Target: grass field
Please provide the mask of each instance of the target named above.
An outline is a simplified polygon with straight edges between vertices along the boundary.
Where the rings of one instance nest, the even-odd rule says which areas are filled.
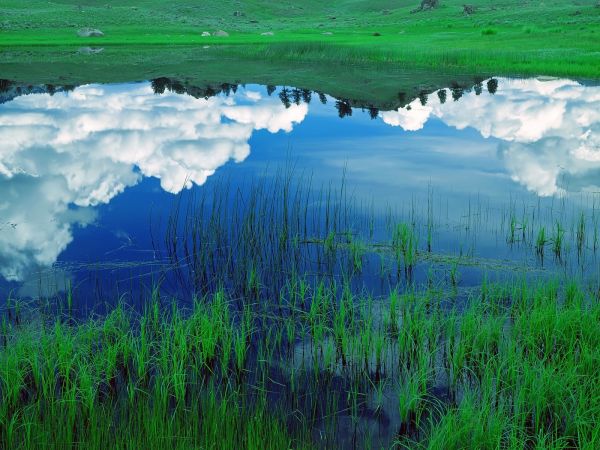
[[[94,2],[90,1],[60,1],[54,2],[5,0],[3,4],[0,25],[0,66],[5,78],[25,76],[29,68],[52,63],[77,65],[79,77],[91,81],[95,72],[109,71],[113,63],[129,69],[120,78],[147,79],[158,72],[163,76],[175,76],[193,69],[192,61],[221,60],[222,72],[235,71],[240,60],[250,74],[257,73],[271,62],[280,68],[270,80],[268,74],[260,79],[268,84],[303,71],[313,84],[319,77],[320,66],[331,65],[338,74],[355,65],[371,66],[371,78],[384,66],[384,72],[401,72],[408,68],[445,73],[500,75],[548,75],[595,79],[600,78],[600,39],[600,10],[595,0],[528,2],[509,0],[495,2],[480,0],[473,1],[475,12],[469,15],[463,13],[463,0],[444,0],[437,9],[412,13],[419,1],[369,1],[344,0],[330,4],[311,0],[300,2],[233,1],[217,2],[197,2],[182,0],[166,4],[155,0]],[[83,27],[99,28],[105,35],[101,37],[79,37],[76,32]],[[77,47],[104,47],[104,55],[76,55]],[[201,36],[203,31],[225,30],[229,37]],[[249,74],[237,69],[240,77]],[[360,92],[359,88],[352,86],[351,92]],[[244,82],[259,81],[256,76]],[[257,68],[249,68],[252,60]]]

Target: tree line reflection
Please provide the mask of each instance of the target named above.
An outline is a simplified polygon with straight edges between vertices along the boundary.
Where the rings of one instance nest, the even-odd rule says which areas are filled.
[[[200,87],[175,78],[162,77],[151,80],[151,85],[153,92],[158,95],[170,92],[182,95],[186,94],[198,99],[202,98],[207,99],[219,95],[229,96],[236,93],[240,86],[245,87],[245,84],[233,83],[222,83],[218,85],[208,85]],[[328,104],[328,97],[324,92],[307,89],[284,86],[280,88],[273,85],[268,85],[265,90],[270,97],[276,94],[285,108],[290,108],[292,104],[300,105],[301,103],[310,104],[316,97],[321,104]],[[38,85],[20,85],[9,80],[0,79],[0,104],[19,96],[34,93],[45,93],[52,95],[58,92],[69,92],[75,89],[76,85],[56,85],[52,84]],[[472,91],[477,95],[482,95],[485,86],[481,80],[470,86],[464,86],[454,82],[449,87],[433,91],[420,91],[417,97],[423,107],[427,104],[430,96],[435,92],[441,105],[449,101],[448,92],[450,94],[452,101],[459,101],[464,94]],[[349,99],[329,97],[333,99],[335,107],[340,118],[350,117],[356,109],[367,112],[372,120],[379,116],[380,109],[375,105]],[[397,97],[401,108],[405,106],[410,110],[410,103],[415,99],[410,97],[404,92],[399,92]],[[494,96],[498,88],[498,79],[492,78],[485,83],[486,92]]]
[[[245,87],[245,84],[239,84],[223,83],[217,86],[206,86],[202,88],[184,83],[177,79],[165,78],[158,78],[150,81],[155,94],[162,94],[167,91],[179,94],[187,94],[197,98],[203,98],[207,99],[213,96],[223,94],[227,96],[236,93],[239,86]],[[328,104],[328,96],[323,92],[307,89],[284,86],[279,88],[273,85],[268,85],[265,90],[270,97],[276,94],[285,108],[290,108],[292,104],[299,105],[303,103],[310,104],[316,97],[321,104]],[[448,90],[453,101],[458,101],[464,94],[472,91],[477,95],[482,95],[484,88],[483,82],[479,81],[469,87],[462,86],[455,82],[448,88],[435,91],[420,91],[417,97],[423,106],[427,104],[430,95],[434,93],[438,96],[440,103],[444,104],[448,100]],[[333,98],[334,104],[340,118],[350,117],[356,109],[367,112],[371,119],[376,119],[379,115],[380,109],[372,104],[368,105],[348,99],[340,98]],[[492,78],[487,81],[485,88],[489,94],[494,95],[498,88],[498,79]],[[405,92],[399,92],[398,97],[401,106],[407,105],[413,101]]]

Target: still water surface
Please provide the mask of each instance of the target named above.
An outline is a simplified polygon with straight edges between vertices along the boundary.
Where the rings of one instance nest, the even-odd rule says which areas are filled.
[[[465,89],[444,89],[423,95],[395,111],[351,107],[347,102],[311,91],[250,85],[234,86],[208,92],[162,79],[151,82],[73,87],[50,93],[41,88],[14,88],[2,94],[0,106],[0,283],[2,294],[36,297],[64,289],[67,284],[80,285],[90,283],[131,283],[135,277],[150,277],[155,272],[141,263],[162,260],[152,240],[151,226],[168,216],[178,193],[206,190],[223,178],[234,185],[259,177],[273,177],[279,167],[293,165],[295,173],[310,174],[312,185],[319,186],[343,180],[354,199],[369,205],[376,215],[384,215],[390,208],[420,213],[429,201],[438,226],[437,249],[458,251],[458,238],[474,219],[481,225],[479,235],[463,242],[477,242],[476,256],[532,261],[530,256],[507,244],[508,217],[545,216],[551,228],[558,214],[568,228],[584,210],[589,231],[596,228],[596,193],[600,184],[600,88],[564,79],[497,79]],[[588,237],[585,245],[591,256],[575,265],[596,274],[595,238]],[[101,271],[89,265],[112,262]]]

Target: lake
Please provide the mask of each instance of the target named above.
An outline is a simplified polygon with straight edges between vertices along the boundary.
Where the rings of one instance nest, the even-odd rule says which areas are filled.
[[[488,79],[469,88],[449,88],[423,94],[396,110],[384,111],[365,105],[360,108],[321,93],[287,87],[239,85],[199,88],[165,78],[146,82],[108,85],[58,86],[22,86],[5,82],[0,107],[0,242],[0,272],[4,296],[10,291],[33,297],[64,290],[68,282],[78,286],[92,280],[113,285],[155,273],[165,257],[151,240],[150,224],[165,220],[181,192],[205,192],[226,179],[234,185],[280,173],[280,168],[293,166],[294,173],[317,187],[344,182],[354,201],[366,204],[379,219],[390,210],[435,221],[437,250],[540,266],[521,245],[507,245],[507,229],[530,221],[528,233],[538,233],[536,221],[551,229],[559,219],[567,232],[582,212],[590,228],[597,223],[597,193],[600,182],[600,88],[564,79]],[[596,273],[595,243],[589,235],[584,246],[593,248],[585,262],[585,273]]]

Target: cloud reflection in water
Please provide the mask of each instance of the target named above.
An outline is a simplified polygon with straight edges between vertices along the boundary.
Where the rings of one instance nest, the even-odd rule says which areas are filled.
[[[255,130],[265,129],[272,133],[292,130],[293,125],[302,121],[308,112],[307,104],[293,105],[287,109],[276,99],[266,98],[253,90],[241,90],[234,96],[218,96],[202,99],[167,92],[156,96],[148,82],[134,85],[82,86],[67,94],[40,94],[23,96],[3,105],[0,111],[0,263],[0,275],[9,280],[18,281],[24,279],[31,270],[53,264],[72,239],[72,226],[91,224],[95,216],[91,206],[107,203],[127,187],[137,184],[144,177],[156,177],[165,191],[176,193],[195,184],[200,185],[220,167],[229,161],[241,162],[251,153],[248,141]]]
[[[277,96],[266,97],[258,89],[240,89],[232,96],[219,95],[200,99],[172,92],[156,95],[150,83],[105,86],[87,85],[68,93],[26,95],[0,106],[0,277],[19,282],[37,268],[51,266],[73,238],[73,226],[94,223],[96,205],[106,204],[126,188],[137,184],[145,177],[156,177],[165,191],[172,193],[201,184],[228,161],[243,162],[250,153],[249,140],[255,130],[290,131],[308,115],[308,105],[300,101],[283,104]],[[404,183],[404,190],[429,181],[435,165],[442,166],[445,186],[457,186],[467,178],[476,189],[496,189],[495,180],[507,173],[490,166],[490,154],[495,161],[498,154],[510,178],[539,195],[548,196],[573,191],[597,190],[600,186],[600,89],[567,80],[500,80],[494,95],[476,88],[471,91],[445,90],[415,99],[407,108],[379,113],[384,123],[415,133],[402,141],[405,152],[398,153],[398,140],[385,133],[350,137],[346,139],[327,128],[336,117],[320,116],[312,148],[301,149],[303,157],[311,156],[321,164],[314,168],[326,172],[335,164],[353,169],[359,179],[385,181],[385,189]],[[432,118],[456,130],[473,129],[489,141],[477,140],[461,135],[453,136],[450,146],[445,137],[418,133]],[[343,154],[338,148],[354,149]]]
[[[380,114],[384,122],[408,131],[421,130],[430,119],[437,118],[447,125],[460,130],[470,127],[476,130],[485,138],[495,138],[501,140],[498,152],[513,180],[523,185],[529,190],[543,196],[562,194],[570,190],[582,190],[597,191],[600,187],[600,179],[596,176],[600,171],[600,88],[582,85],[570,80],[543,80],[535,79],[519,80],[501,79],[496,93],[492,95],[486,93],[479,95],[474,91],[464,94],[456,103],[450,98],[443,104],[438,95],[431,94],[424,105],[418,98],[405,108]]]

